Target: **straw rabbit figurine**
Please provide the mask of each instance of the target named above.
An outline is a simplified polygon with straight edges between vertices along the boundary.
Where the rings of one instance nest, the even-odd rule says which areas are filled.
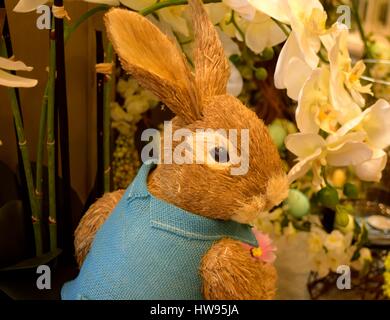
[[[264,123],[237,99],[227,94],[226,89],[229,76],[229,66],[215,28],[210,21],[200,0],[189,0],[193,20],[195,41],[194,54],[194,74],[190,70],[185,57],[172,41],[147,19],[136,13],[123,9],[113,8],[104,16],[108,34],[122,65],[141,85],[150,90],[174,112],[173,129],[185,128],[195,132],[198,128],[249,130],[249,168],[247,173],[242,175],[231,175],[229,170],[233,165],[226,156],[222,164],[213,152],[215,163],[197,164],[158,164],[155,168],[151,165],[144,164],[127,190],[106,194],[91,207],[80,222],[75,234],[76,257],[81,269],[77,278],[65,284],[62,290],[62,299],[273,299],[276,288],[276,272],[273,265],[256,259],[247,248],[248,244],[256,247],[257,243],[248,224],[260,214],[279,204],[287,196],[288,184],[277,150],[273,144]]]

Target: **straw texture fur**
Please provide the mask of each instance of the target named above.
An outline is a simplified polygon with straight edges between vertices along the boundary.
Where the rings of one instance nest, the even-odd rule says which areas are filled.
[[[78,226],[75,231],[75,239],[74,243],[75,247],[75,258],[80,268],[85,258],[89,251],[96,233],[100,227],[105,221],[117,204],[124,194],[124,190],[119,190],[114,192],[105,194],[92,205],[90,207],[81,220]]]
[[[202,291],[205,299],[218,300],[269,300],[274,298],[277,278],[276,271],[273,265],[256,260],[250,255],[249,251],[244,249],[240,242],[232,239],[223,239],[216,243],[203,258],[201,263],[200,272],[203,279],[203,284]]]
[[[125,9],[111,9],[104,17],[107,33],[119,57],[123,68],[139,81],[142,86],[150,90],[166,104],[175,114],[179,115],[188,123],[193,121],[200,117],[199,103],[197,94],[194,77],[190,71],[183,53],[179,51],[174,42],[165,35],[154,25],[148,20],[136,13]]]

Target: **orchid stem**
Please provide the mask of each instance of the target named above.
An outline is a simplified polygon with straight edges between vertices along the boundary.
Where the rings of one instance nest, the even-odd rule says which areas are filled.
[[[364,55],[368,57],[370,57],[370,49],[369,49],[367,37],[364,30],[359,13],[359,0],[352,0],[352,9],[359,32],[364,45],[365,50]]]
[[[238,25],[235,18],[235,12],[236,11],[232,10],[231,17],[227,24],[228,24],[232,23],[233,25],[240,35],[243,41],[245,41],[245,35],[244,33]]]
[[[8,88],[8,95],[10,99],[12,112],[16,129],[18,144],[21,153],[27,186],[29,202],[31,209],[32,215],[32,219],[36,251],[36,255],[38,256],[42,254],[42,244],[41,221],[41,212],[38,210],[36,200],[34,196],[34,186],[33,175],[30,161],[29,156],[29,152],[26,138],[22,121],[22,116],[20,110],[15,88]],[[1,47],[0,52],[1,56],[8,57],[7,49],[4,42],[4,38],[3,37],[0,46]]]
[[[164,1],[158,2],[144,9],[139,11],[140,14],[144,16],[151,14],[160,9],[168,7],[173,6],[188,4],[188,0],[170,0],[168,1]],[[222,1],[220,0],[203,0],[204,5],[205,4],[212,3],[218,3]]]
[[[283,32],[287,37],[289,36],[291,31],[289,30],[288,30],[287,26],[276,19],[275,18],[271,18],[278,26]]]
[[[43,204],[42,206],[43,196],[43,176],[42,172],[43,164],[44,146],[44,142],[46,131],[47,112],[48,102],[48,84],[46,86],[42,103],[39,127],[39,134],[37,146],[37,150],[36,173],[36,183],[35,194],[37,205],[37,210],[41,213],[40,216],[42,216]]]
[[[79,17],[75,23],[68,27],[66,29],[64,33],[64,39],[65,43],[68,41],[72,33],[77,30],[78,27],[89,18],[95,14],[102,11],[106,11],[110,7],[106,5],[100,5],[98,6],[93,8],[88,11]]]
[[[49,222],[50,244],[50,250],[53,251],[57,249],[57,235],[56,212],[56,181],[55,158],[55,136],[54,127],[56,118],[55,117],[55,89],[56,67],[56,47],[54,35],[54,29],[51,30],[50,45],[50,58],[49,69],[48,92],[47,124],[47,141],[48,163],[48,176],[49,198]]]
[[[113,75],[109,77],[104,84],[103,102],[104,100],[103,111],[103,156],[104,154],[103,164],[104,172],[103,170],[104,191],[105,193],[110,191],[111,170],[110,165],[110,118],[111,96],[111,91],[113,83]],[[112,63],[113,57],[113,49],[112,45],[109,41],[106,50],[106,63]]]

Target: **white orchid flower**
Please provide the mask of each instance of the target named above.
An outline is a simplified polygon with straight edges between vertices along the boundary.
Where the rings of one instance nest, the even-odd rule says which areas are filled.
[[[382,177],[382,172],[386,166],[387,160],[387,154],[383,150],[379,149],[374,149],[372,158],[362,163],[355,166],[355,172],[358,178],[364,181],[375,182],[379,182]]]
[[[275,86],[279,89],[287,89],[287,93],[290,98],[297,101],[303,85],[314,69],[318,67],[319,61],[318,53],[321,47],[321,40],[324,39],[328,40],[328,35],[331,30],[326,30],[326,22],[327,16],[321,4],[318,0],[280,0],[278,1],[248,0],[253,6],[271,17],[284,23],[290,24],[292,31],[285,44],[279,56],[275,73]]]
[[[299,0],[290,0],[288,1],[290,8],[290,23],[292,30],[295,35],[301,50],[304,54],[306,63],[312,68],[317,67],[319,60],[318,53],[321,47],[321,41],[320,37],[327,34],[326,23],[327,15],[321,4],[318,0],[311,0],[307,1]]]
[[[314,70],[306,63],[304,55],[301,50],[294,34],[292,33],[287,40],[280,53],[277,63],[274,76],[275,87],[279,89],[287,89],[287,95],[294,100],[298,100],[300,92],[305,82]]]
[[[320,175],[322,166],[328,165],[337,167],[352,166],[358,165],[372,158],[373,152],[368,145],[363,142],[365,137],[364,133],[353,132],[341,137],[335,136],[329,136],[326,140],[317,134],[309,133],[298,133],[290,135],[286,138],[285,143],[287,148],[298,157],[298,162],[290,171],[288,175],[289,181],[292,182],[301,177],[311,170],[313,171],[313,183],[316,187],[320,186],[323,182]]]
[[[227,85],[227,93],[236,97],[239,96],[242,91],[244,83],[243,84],[243,79],[239,71],[232,62],[228,62],[230,63],[230,72],[231,72]]]
[[[256,14],[256,8],[251,5],[248,0],[223,0],[222,2],[227,6],[231,8],[240,15],[244,19],[249,21],[253,20]]]
[[[243,31],[245,38],[244,40],[238,30],[233,30],[230,26],[230,30],[226,30],[229,35],[233,35],[241,41],[245,40],[247,46],[255,53],[260,53],[267,47],[272,47],[286,40],[286,36],[283,32],[270,17],[258,11],[246,0],[223,0],[223,3],[239,15],[236,18],[236,22],[241,30]],[[225,32],[226,26],[223,27]]]
[[[218,3],[209,3],[204,5],[206,12],[207,12],[210,19],[213,24],[216,25],[224,21],[228,16],[230,12],[231,11],[229,7],[227,6],[222,2]]]
[[[344,25],[337,25],[337,31],[335,37],[334,45],[330,48],[328,56],[330,64],[331,76],[330,94],[333,106],[344,115],[343,123],[358,115],[360,111],[360,108],[364,106],[365,100],[361,94],[372,94],[370,87],[372,85],[362,86],[360,82],[360,78],[365,70],[365,66],[363,62],[359,61],[352,68],[351,59],[348,50],[347,43],[348,31]]]
[[[296,119],[299,130],[303,133],[318,133],[319,129],[329,133],[335,132],[339,129],[338,120],[338,112],[333,107],[330,101],[329,94],[330,71],[328,66],[323,66],[314,71],[305,83],[300,93],[298,101],[298,106],[296,110]]]
[[[286,36],[276,23],[272,19],[261,12],[257,12],[253,19],[249,22],[247,22],[244,28],[245,32],[245,42],[248,47],[255,53],[260,53],[266,48],[275,46],[280,43],[286,40]]]
[[[290,25],[298,43],[300,49],[304,55],[305,61],[312,69],[316,68],[319,62],[319,58],[317,54],[321,46],[321,40],[320,38],[328,33],[325,23],[326,23],[327,16],[319,0],[276,0],[272,1],[256,0],[249,0],[249,3],[259,10],[273,18],[282,22]]]
[[[337,136],[342,136],[351,131],[361,132],[365,133],[368,144],[377,149],[384,149],[390,146],[390,105],[385,99],[379,99],[376,103],[362,112],[356,117],[345,124],[336,132]]]
[[[290,24],[290,9],[289,5],[288,0],[269,0],[265,1],[259,0],[248,0],[249,3],[258,10],[279,21],[286,24]]]
[[[187,37],[191,34],[190,33],[187,21],[183,14],[187,8],[187,7],[183,5],[178,5],[180,6],[174,6],[163,8],[157,11],[157,14],[161,20],[169,24],[174,32],[177,32],[186,37]]]
[[[13,60],[0,57],[0,85],[8,87],[23,87],[28,88],[36,86],[38,82],[37,80],[18,76],[12,74],[4,70],[13,71],[32,71],[34,68],[26,66],[23,62],[19,61],[13,61]]]

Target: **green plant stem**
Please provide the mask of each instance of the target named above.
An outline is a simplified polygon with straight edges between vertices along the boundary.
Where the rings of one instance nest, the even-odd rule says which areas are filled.
[[[242,39],[242,41],[245,41],[245,35],[244,33],[238,25],[235,18],[235,12],[236,11],[232,10],[231,17],[227,24],[228,24],[232,23],[233,25],[240,35]]]
[[[153,13],[158,10],[164,8],[172,6],[183,5],[188,3],[188,1],[186,0],[170,0],[168,1],[164,1],[158,2],[144,9],[139,11],[140,14],[146,16]],[[204,5],[205,4],[212,3],[218,3],[222,1],[220,0],[203,0]]]
[[[104,192],[110,192],[110,175],[111,171],[110,162],[110,133],[111,101],[111,94],[113,82],[113,75],[104,83],[103,102],[104,100],[103,111],[103,155],[104,153],[103,166],[104,170],[103,174],[104,188]],[[112,63],[113,57],[113,50],[112,43],[108,42],[106,50],[106,63]]]
[[[290,31],[288,29],[285,24],[281,23],[281,22],[274,18],[271,18],[278,26],[288,38],[289,34],[290,36]]]
[[[7,88],[8,95],[11,103],[11,108],[16,129],[18,144],[21,153],[27,186],[29,202],[31,208],[35,242],[36,250],[36,255],[38,256],[42,254],[42,245],[41,222],[41,217],[40,213],[37,208],[36,200],[34,196],[34,186],[33,175],[30,161],[29,156],[29,152],[27,142],[25,135],[23,124],[18,101],[15,88]],[[4,39],[2,37],[1,46],[1,56],[8,57],[8,53],[6,47],[4,43]]]
[[[364,56],[369,57],[370,57],[370,50],[368,45],[368,41],[362,24],[359,13],[359,0],[352,0],[352,9],[358,29],[359,32],[364,45]]]
[[[332,186],[329,182],[327,178],[327,171],[325,166],[322,166],[321,169],[321,174],[327,187],[332,187]]]
[[[110,8],[109,6],[105,5],[100,5],[93,8],[86,12],[77,19],[75,23],[65,29],[64,35],[64,39],[65,43],[67,42],[73,32],[76,31],[79,26],[89,18],[95,14],[102,11],[105,11]]]
[[[320,51],[319,49],[318,55],[321,61],[326,64],[329,64],[329,62],[324,56],[321,50],[323,48],[321,47]]]
[[[56,181],[55,158],[55,134],[54,130],[55,118],[55,88],[56,66],[56,48],[54,36],[51,36],[50,43],[50,59],[49,68],[48,91],[47,123],[47,141],[48,163],[48,176],[49,198],[49,222],[50,244],[50,250],[53,251],[57,248],[57,234],[56,211]],[[54,29],[50,32],[54,33]]]
[[[41,213],[40,216],[42,216],[42,211],[43,187],[42,189],[43,183],[43,164],[44,146],[44,142],[46,131],[47,112],[48,102],[48,84],[46,84],[44,95],[42,103],[39,127],[39,133],[37,147],[36,175],[36,182],[35,195],[37,203],[37,210]]]

